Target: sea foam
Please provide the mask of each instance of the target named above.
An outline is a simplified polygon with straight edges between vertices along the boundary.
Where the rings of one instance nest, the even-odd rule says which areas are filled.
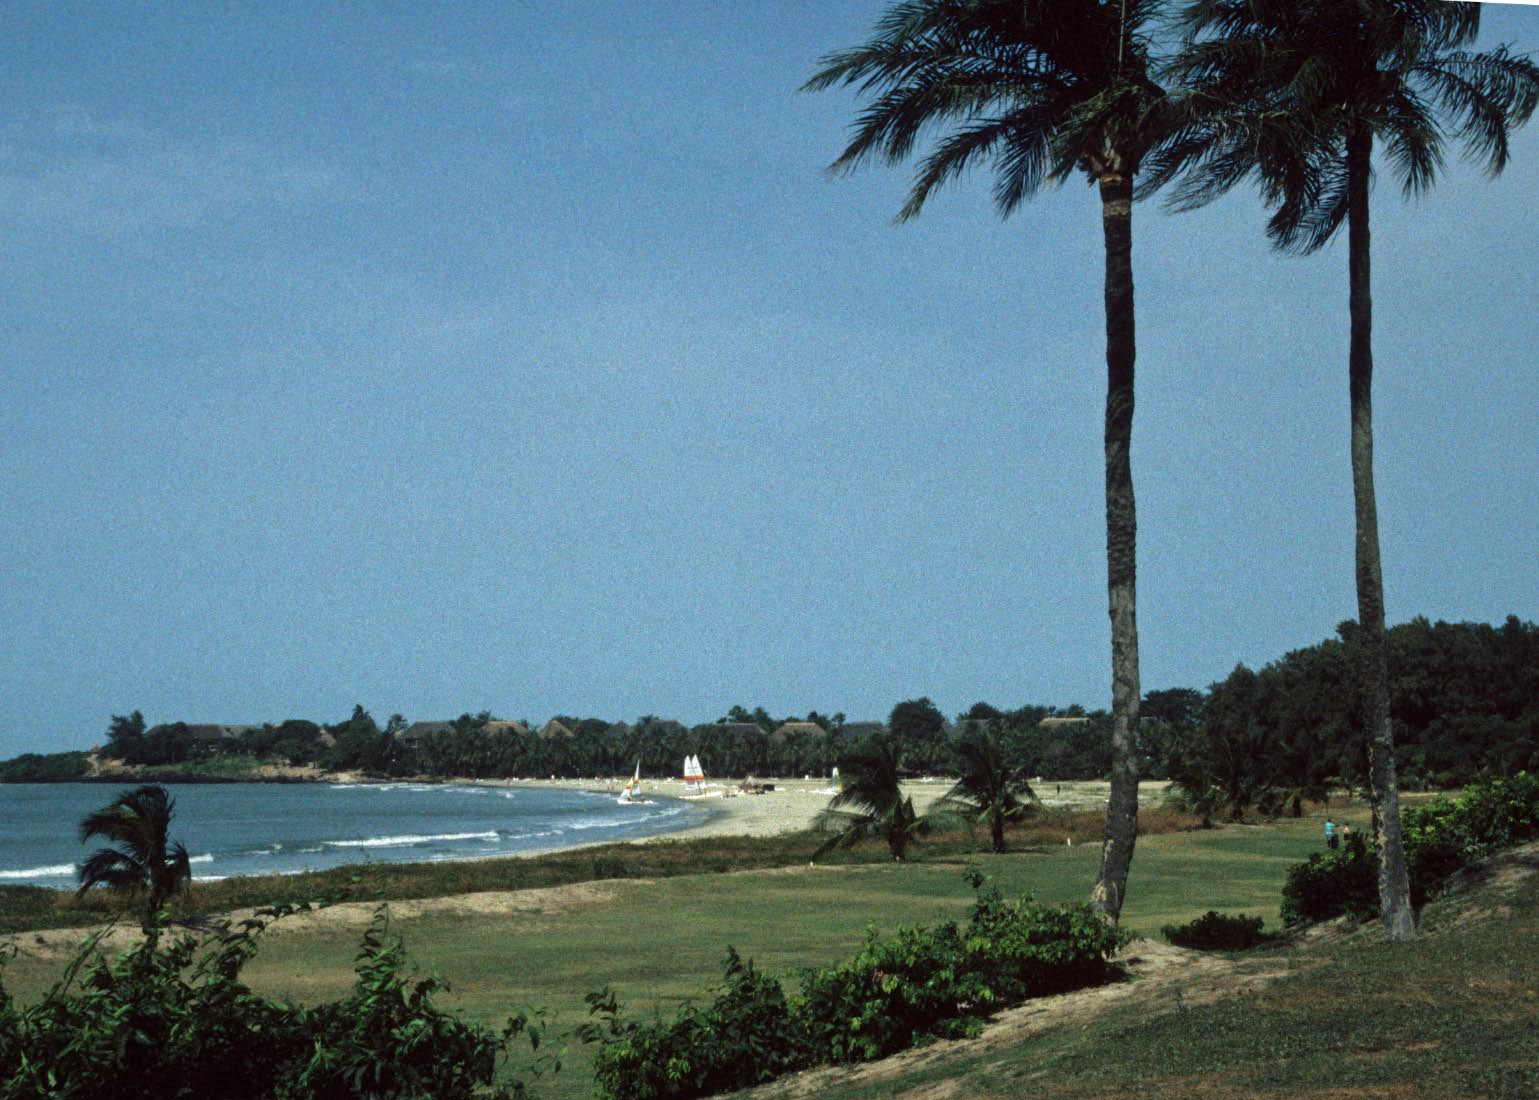
[[[495,830],[481,832],[431,834],[409,834],[394,836],[384,836],[355,839],[328,840],[323,843],[328,847],[355,848],[396,847],[436,842],[472,840],[478,839],[489,840],[496,839],[499,835]]]
[[[0,870],[0,880],[71,876],[76,873],[76,864],[60,864],[27,869]]]

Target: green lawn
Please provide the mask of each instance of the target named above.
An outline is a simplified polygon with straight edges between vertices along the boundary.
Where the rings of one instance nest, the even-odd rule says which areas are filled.
[[[1423,912],[1419,938],[1411,944],[1388,944],[1370,923],[1342,941],[1279,953],[1290,972],[1259,990],[1194,1008],[1168,997],[1109,1010],[1085,1026],[1061,1027],[1002,1050],[958,1043],[927,1063],[875,1084],[845,1075],[818,1081],[818,1100],[858,1100],[927,1094],[993,1100],[1110,1100],[1134,1095],[1151,1100],[1299,1100],[1303,1098],[1425,1100],[1530,1100],[1539,1094],[1539,954],[1531,949],[1539,933],[1539,873],[1520,883],[1474,896],[1435,901]],[[775,1096],[774,1085],[754,1096]]]
[[[1043,839],[1039,845],[999,856],[979,854],[964,858],[934,845],[908,864],[874,863],[602,882],[571,888],[582,896],[575,903],[533,912],[498,911],[403,917],[392,923],[417,967],[451,983],[441,1003],[485,1024],[497,1024],[521,1005],[545,1006],[568,1028],[585,1020],[584,993],[609,983],[631,1012],[645,1014],[702,996],[721,977],[721,961],[729,944],[770,972],[835,963],[856,948],[868,923],[890,932],[896,925],[963,915],[972,895],[961,874],[969,861],[991,875],[1008,897],[1027,891],[1046,902],[1080,902],[1087,896],[1100,853],[1095,843],[1068,845]],[[1319,847],[1319,819],[1148,836],[1139,840],[1123,921],[1131,930],[1154,936],[1163,924],[1191,919],[1212,908],[1261,914],[1275,927],[1280,889],[1287,867]],[[360,909],[342,924],[317,931],[271,933],[245,975],[263,992],[307,1000],[336,997],[350,985],[352,961],[369,913]],[[59,971],[59,963],[42,964],[23,955],[6,969],[6,984],[21,1000],[36,996]],[[578,1049],[567,1069],[545,1088],[551,1097],[590,1096],[590,1057]]]
[[[720,979],[724,950],[729,943],[764,969],[781,974],[796,966],[828,965],[853,951],[870,922],[888,932],[901,923],[929,922],[964,914],[972,896],[962,877],[964,859],[939,863],[881,864],[607,883],[613,898],[560,913],[441,916],[399,921],[395,926],[420,968],[450,980],[447,1003],[471,1017],[493,1024],[522,1002],[553,1008],[568,1027],[584,1020],[583,993],[609,983],[632,1012],[647,1014],[700,996]],[[1275,926],[1279,891],[1287,867],[1318,845],[1318,822],[1147,837],[1139,843],[1124,921],[1132,930],[1156,934],[1161,924],[1191,919],[1212,907],[1263,914]],[[358,930],[324,936],[273,936],[247,973],[263,989],[304,999],[337,995],[345,986]],[[1049,902],[1079,902],[1086,896],[1100,857],[1097,846],[1088,843],[974,858],[1008,896],[1026,891]],[[570,1066],[546,1090],[557,1098],[589,1096],[589,1052],[575,1050]]]

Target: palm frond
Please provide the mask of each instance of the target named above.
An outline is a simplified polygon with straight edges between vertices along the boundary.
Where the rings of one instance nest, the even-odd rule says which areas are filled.
[[[1158,16],[1166,0],[1128,0],[1119,6],[1083,0],[911,0],[894,6],[877,21],[872,38],[857,48],[829,55],[803,88],[814,91],[844,85],[868,99],[855,121],[849,142],[830,167],[846,173],[876,158],[892,164],[908,159],[933,131],[939,134],[936,146],[922,161],[898,221],[916,216],[936,189],[982,161],[996,168],[995,204],[1007,215],[1045,183],[1059,181],[1077,168],[1092,170],[1105,161],[1135,172],[1142,155],[1160,139],[1153,126],[1162,116],[1151,108],[1165,93],[1152,77],[1147,24]]]
[[[1480,54],[1462,49],[1478,32],[1479,6],[1430,0],[1195,0],[1182,13],[1186,45],[1161,74],[1188,87],[1179,100],[1188,114],[1168,146],[1156,153],[1145,189],[1177,180],[1170,204],[1181,210],[1204,204],[1247,177],[1257,177],[1271,213],[1267,233],[1280,248],[1308,252],[1324,246],[1345,219],[1344,143],[1347,132],[1367,129],[1410,197],[1429,190],[1443,165],[1442,141],[1445,128],[1462,139],[1464,156],[1498,173],[1508,161],[1510,128],[1525,123],[1539,105],[1539,67],[1503,46]]]
[[[96,851],[82,862],[77,872],[80,883],[79,893],[83,893],[96,886],[105,886],[113,889],[126,890],[136,889],[142,885],[145,879],[145,867],[128,855],[113,849],[104,848]]]
[[[1483,54],[1456,52],[1425,61],[1416,68],[1415,76],[1448,114],[1450,129],[1463,139],[1466,159],[1485,162],[1485,170],[1492,175],[1499,173],[1509,160],[1509,131],[1528,122],[1539,105],[1539,66],[1526,56],[1515,56],[1504,46]]]
[[[1386,153],[1401,179],[1403,194],[1410,199],[1430,189],[1443,162],[1440,132],[1425,103],[1408,87],[1402,87],[1389,96],[1385,103],[1385,115],[1379,127],[1379,134]]]

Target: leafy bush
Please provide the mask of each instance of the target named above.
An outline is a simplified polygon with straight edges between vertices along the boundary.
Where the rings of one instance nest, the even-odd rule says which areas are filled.
[[[843,1062],[875,1059],[908,1047],[924,1036],[959,1037],[976,1032],[979,1015],[997,1008],[997,999],[985,976],[970,964],[967,942],[954,922],[931,928],[900,928],[894,941],[880,942],[874,928],[868,931],[866,942],[853,958],[835,967],[802,972],[802,992],[794,1005],[808,1044],[821,1061]]]
[[[430,1002],[436,983],[425,979],[409,989],[400,974],[405,960],[399,941],[386,942],[383,909],[364,938],[355,989],[349,999],[309,1009],[270,1001],[250,991],[239,979],[240,970],[253,955],[265,920],[252,920],[201,942],[189,933],[162,947],[152,939],[109,960],[96,952],[103,932],[90,938],[58,984],[39,1004],[19,1011],[0,992],[0,1096],[90,1100],[122,1094],[125,1083],[142,1099],[218,1096],[235,1100],[325,1100],[355,1097],[469,1100],[489,1085],[498,1055],[522,1032],[537,1046],[539,1031],[526,1016],[515,1017],[500,1036],[441,1012]],[[517,1084],[497,1094],[506,1097],[524,1090]]]
[[[1168,942],[1174,945],[1201,950],[1235,951],[1248,949],[1271,938],[1263,932],[1263,918],[1244,915],[1229,915],[1210,910],[1202,916],[1182,925],[1165,925],[1161,931]]]
[[[1522,771],[1513,777],[1488,779],[1466,787],[1455,800],[1440,797],[1402,810],[1402,830],[1413,903],[1420,905],[1458,871],[1493,854],[1539,836],[1539,776]],[[1283,892],[1283,917],[1287,925],[1322,920],[1345,914],[1364,919],[1378,913],[1376,852],[1355,835],[1342,852],[1314,856],[1291,870]]]
[[[603,1039],[595,1088],[608,1100],[677,1100],[758,1083],[805,1064],[870,1060],[933,1038],[976,1034],[985,1016],[1028,998],[1105,979],[1108,957],[1125,939],[1087,907],[1040,907],[1027,898],[1006,905],[993,887],[980,891],[966,926],[949,921],[930,928],[902,928],[892,940],[882,942],[872,930],[856,956],[835,967],[801,972],[801,993],[787,1003],[776,980],[757,974],[729,951],[726,987],[707,1010],[688,1008],[672,1021],[644,1025],[623,1022],[610,992],[589,995],[591,1010],[607,1017],[607,1026],[584,1028],[584,1039]],[[970,879],[976,890],[983,882],[975,872]]]
[[[620,1021],[620,1009],[609,991],[589,995],[590,1010],[607,1018],[607,1038],[595,1061],[595,1091],[602,1097],[654,1100],[703,1096],[746,1087],[773,1079],[801,1064],[800,1043],[778,980],[760,973],[728,947],[725,984],[708,1009],[687,1008],[669,1024],[660,1020],[649,1024]],[[591,1027],[583,1032],[590,1039],[602,1033]]]
[[[1306,862],[1290,868],[1282,893],[1281,913],[1284,923],[1290,926],[1348,915],[1356,919],[1365,919],[1378,913],[1377,864],[1361,834],[1354,833],[1340,850],[1327,853],[1313,853]]]
[[[986,1015],[1027,999],[1105,979],[1107,958],[1124,938],[1087,907],[1045,907],[1026,897],[1007,905],[992,886],[980,893],[966,927],[947,922],[932,928],[900,928],[894,941],[880,942],[872,931],[862,949],[850,960],[833,968],[802,972],[802,992],[792,1006],[814,1060],[840,1062],[876,1059],[925,1040],[975,1035]],[[975,872],[971,880],[976,888],[983,882]]]

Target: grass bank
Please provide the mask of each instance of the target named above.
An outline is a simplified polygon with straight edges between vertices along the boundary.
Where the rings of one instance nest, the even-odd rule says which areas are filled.
[[[796,866],[808,863],[822,838],[806,831],[763,837],[727,836],[666,838],[595,846],[539,855],[483,860],[406,864],[372,863],[292,875],[246,876],[196,883],[172,902],[173,915],[182,918],[278,904],[343,900],[378,902],[437,898],[476,892],[533,889],[620,878],[652,879]],[[0,886],[0,933],[94,927],[125,910],[122,899],[100,889],[78,898],[73,892],[38,887]],[[1010,843],[1017,848],[1097,843],[1105,817],[1097,812],[1053,811],[1011,833]],[[939,835],[914,849],[911,859],[920,862],[948,861],[966,857],[977,850],[978,840],[958,832]],[[822,856],[822,862],[839,865],[889,861],[885,845],[872,843]],[[1147,835],[1191,828],[1193,818],[1166,810],[1145,810],[1140,821]]]
[[[1372,924],[1321,942],[1249,955],[1235,967],[1224,994],[1203,1004],[1194,985],[1179,986],[1039,1031],[1007,1020],[981,1043],[956,1043],[867,1070],[793,1079],[751,1093],[756,1097],[803,1095],[836,1100],[866,1100],[896,1096],[952,1096],[994,1100],[1030,1095],[1041,1100],[1107,1100],[1133,1094],[1158,1100],[1292,1100],[1304,1097],[1446,1100],[1451,1097],[1526,1100],[1539,1095],[1539,956],[1529,948],[1539,934],[1539,850],[1493,860],[1494,875],[1473,891],[1434,901],[1422,913],[1418,939],[1408,945],[1385,942]],[[1285,972],[1269,982],[1246,987],[1243,975],[1266,967]]]
[[[1060,814],[1011,835],[1011,852],[998,856],[977,851],[981,841],[958,834],[923,844],[909,863],[893,864],[880,847],[855,850],[834,862],[810,866],[811,835],[750,839],[711,838],[610,846],[529,859],[419,868],[375,866],[352,887],[365,904],[349,903],[275,927],[246,973],[254,988],[308,1002],[339,996],[349,987],[360,933],[378,896],[392,897],[393,930],[403,937],[416,967],[450,981],[446,1006],[494,1027],[523,1004],[548,1007],[567,1028],[585,1020],[584,993],[610,984],[631,1013],[671,1012],[683,1002],[702,998],[721,977],[721,961],[729,943],[770,973],[830,964],[851,954],[871,923],[888,933],[897,926],[963,916],[972,898],[961,872],[970,863],[990,874],[1008,897],[1028,892],[1049,903],[1083,901],[1098,865],[1099,814]],[[1319,820],[1180,832],[1187,818],[1148,811],[1134,866],[1124,923],[1144,934],[1217,908],[1261,914],[1275,925],[1284,870],[1319,846]],[[39,995],[63,968],[58,957],[27,952],[28,936],[20,936],[23,953],[7,967],[6,984],[22,1000]],[[591,1053],[575,1049],[568,1066],[545,1090],[554,1099],[591,1096]],[[209,887],[261,890],[234,880]],[[236,908],[235,895],[221,895],[222,902]]]

